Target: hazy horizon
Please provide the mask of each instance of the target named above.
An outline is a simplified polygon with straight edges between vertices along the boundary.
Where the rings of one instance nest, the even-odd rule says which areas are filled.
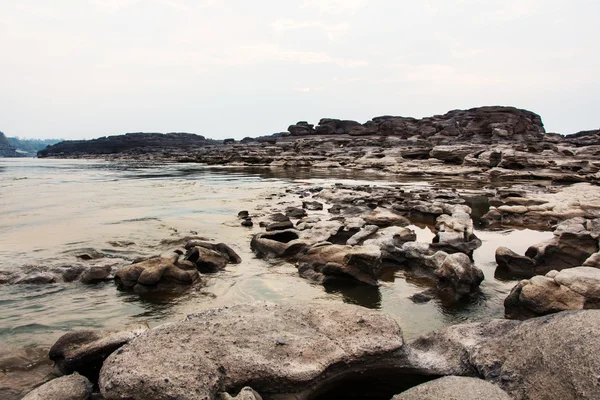
[[[133,132],[190,132],[217,139],[267,135],[287,130],[288,125],[304,119],[313,124],[325,117],[365,121],[380,115],[423,117],[479,106],[506,105],[527,109],[541,115],[547,131],[565,134],[600,128],[597,106],[600,102],[600,49],[595,28],[600,11],[600,0],[467,0],[414,2],[383,0],[313,0],[244,2],[239,0],[60,0],[50,3],[42,0],[0,1],[0,48],[3,59],[0,68],[0,129],[7,137],[87,139]]]

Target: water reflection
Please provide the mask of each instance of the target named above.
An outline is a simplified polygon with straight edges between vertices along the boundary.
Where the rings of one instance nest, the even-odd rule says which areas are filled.
[[[348,282],[339,280],[341,281],[329,282],[324,285],[324,289],[327,293],[340,295],[345,303],[358,305],[372,309],[380,309],[382,305],[382,296],[379,287],[374,286],[357,284],[354,282]]]

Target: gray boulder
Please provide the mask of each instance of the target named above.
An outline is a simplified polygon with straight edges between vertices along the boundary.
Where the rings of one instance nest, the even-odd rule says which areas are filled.
[[[378,312],[351,305],[314,303],[295,305],[278,305],[259,302],[203,311],[189,316],[183,321],[164,325],[153,329],[115,352],[105,362],[100,373],[99,388],[105,399],[214,399],[220,392],[236,393],[236,389],[249,384],[265,397],[288,394],[298,399],[305,399],[328,382],[342,378],[344,374],[357,374],[399,363],[404,345],[400,328],[392,318]]]
[[[412,388],[398,395],[394,396],[392,400],[492,400],[511,400],[507,393],[498,387],[484,380],[475,378],[465,377],[448,376],[425,383]]]
[[[84,377],[76,373],[55,379],[54,379],[37,388],[26,395],[22,400],[85,400],[89,399],[93,389],[92,383]]]
[[[585,310],[581,311],[568,311],[523,321],[497,320],[486,323],[467,324],[454,326],[423,336],[410,343],[412,363],[423,367],[428,366],[429,374],[477,376],[499,386],[516,400],[590,400],[600,398],[600,387],[598,380],[600,361],[597,355],[600,350],[600,310]]]

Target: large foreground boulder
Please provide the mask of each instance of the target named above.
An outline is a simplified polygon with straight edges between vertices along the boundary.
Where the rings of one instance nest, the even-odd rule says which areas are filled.
[[[477,376],[499,386],[516,400],[590,400],[600,398],[600,358],[596,357],[600,349],[600,310],[584,310],[563,312],[526,321],[497,320],[489,322],[453,326],[421,337],[409,344],[414,359],[413,364],[429,365],[429,373]]]
[[[338,378],[343,374],[364,373],[386,367],[402,359],[403,343],[401,330],[393,319],[383,314],[356,306],[314,303],[295,305],[277,305],[259,302],[209,310],[190,315],[182,322],[167,324],[152,330],[121,348],[107,359],[100,374],[99,387],[105,399],[213,399],[221,392],[235,393],[244,386],[250,386],[263,396],[282,394],[295,394],[299,400],[306,398],[328,379]]]
[[[490,400],[512,400],[502,389],[484,380],[475,378],[465,377],[448,376],[419,385],[398,395],[394,396],[392,400]]]
[[[600,269],[589,267],[577,267],[560,271],[551,271],[545,276],[536,276],[530,279],[519,282],[513,289],[505,301],[506,314],[508,317],[521,319],[549,314],[567,310],[590,309],[600,308]]]
[[[32,391],[25,396],[22,400],[85,400],[89,399],[93,389],[92,383],[84,377],[76,373],[70,375],[61,377],[50,381]]]

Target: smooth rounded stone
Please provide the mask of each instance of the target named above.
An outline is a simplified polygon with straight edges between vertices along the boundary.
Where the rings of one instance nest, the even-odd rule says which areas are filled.
[[[596,268],[600,268],[600,253],[595,253],[589,257],[584,263],[583,266],[587,266]]]
[[[535,275],[535,263],[531,258],[519,255],[506,247],[498,247],[495,253],[495,259],[499,269],[507,272],[511,275],[517,277],[531,277]]]
[[[263,400],[261,396],[255,391],[250,387],[243,387],[236,397],[232,396],[228,393],[221,393],[219,397],[220,400]]]
[[[155,286],[162,282],[165,282],[180,285],[190,285],[198,280],[199,276],[197,271],[184,270],[176,266],[169,260],[160,257],[156,257],[121,268],[115,275],[115,282],[120,286],[127,288],[135,288],[139,285],[143,287],[150,287]]]
[[[50,350],[49,355],[50,360],[54,361],[56,366],[61,373],[66,375],[77,372],[95,381],[97,377],[103,362],[109,355],[122,346],[143,333],[150,328],[145,324],[138,324],[140,325],[130,326],[123,330],[94,331],[90,330],[69,332],[60,337]]]
[[[324,208],[322,203],[315,201],[307,201],[303,202],[303,208],[309,210],[314,211],[323,210],[323,208]]]
[[[188,249],[185,256],[185,260],[193,263],[200,272],[205,273],[213,273],[221,270],[225,268],[230,261],[219,252],[202,247],[193,247]]]
[[[363,241],[371,236],[376,233],[380,228],[376,225],[366,225],[358,232],[349,238],[346,243],[347,245],[354,246],[359,245]]]
[[[307,216],[307,214],[305,210],[301,208],[295,207],[287,207],[285,211],[285,215],[290,218],[295,218],[299,219]]]
[[[354,247],[345,245],[321,245],[310,248],[298,261],[297,267],[301,276],[324,283],[332,280],[343,279],[351,279],[363,283],[374,286],[378,285],[378,279],[381,268],[381,252],[379,248],[375,246],[358,246]]]
[[[281,213],[275,213],[270,216],[269,219],[274,222],[285,222],[290,220],[290,217],[287,216]]]
[[[244,219],[241,223],[242,226],[247,227],[252,227],[254,225],[252,220],[250,219]]]
[[[259,302],[212,309],[189,315],[184,321],[163,325],[149,331],[110,356],[105,362],[100,374],[99,385],[101,393],[106,400],[121,399],[211,399],[224,392],[230,393],[252,381],[253,388],[264,396],[270,397],[289,394],[300,400],[310,398],[310,394],[327,383],[328,379],[336,380],[346,373],[363,373],[375,368],[383,368],[402,363],[403,343],[401,330],[392,318],[376,311],[345,304],[274,304]]]
[[[392,400],[511,400],[507,393],[497,386],[478,378],[450,376],[448,376],[419,385],[393,397]]]
[[[484,279],[484,275],[482,271],[474,265],[469,257],[463,253],[454,253],[447,256],[444,260],[441,266],[433,272],[438,279],[438,289],[443,290],[451,290],[453,294],[459,298],[478,290],[479,286]]]
[[[283,222],[277,222],[269,224],[265,227],[266,231],[269,232],[274,231],[278,231],[295,228],[294,227],[294,225],[290,220]]]
[[[369,214],[363,217],[364,221],[369,225],[376,225],[380,227],[395,226],[399,226],[404,227],[410,225],[410,221],[405,217],[389,209],[378,207]]]
[[[295,230],[286,230],[284,231],[277,231],[257,234],[252,238],[250,246],[253,252],[259,257],[264,257],[268,258],[277,257],[290,257],[295,255],[305,249],[309,245],[301,239]]]
[[[54,379],[33,390],[24,397],[23,400],[88,400],[93,390],[93,385],[88,379],[76,373],[55,379]]]
[[[250,218],[249,212],[247,210],[243,210],[239,212],[238,211],[237,217],[240,219],[246,219]]]
[[[81,282],[88,284],[112,279],[111,272],[113,267],[109,265],[103,265],[101,266],[92,266],[84,272],[81,277]]]
[[[57,282],[57,278],[54,274],[44,272],[40,273],[34,273],[23,276],[11,283],[18,284],[49,284]]]
[[[505,300],[506,316],[522,319],[569,310],[600,308],[600,270],[596,268],[584,267],[577,267],[560,271],[550,271],[545,277],[537,276],[520,282],[514,287],[509,295]]]
[[[214,243],[203,241],[188,241],[185,246],[185,249],[188,250],[194,247],[199,247],[215,251],[219,253],[230,263],[236,264],[240,264],[242,261],[241,257],[229,246],[223,243]]]
[[[483,152],[487,148],[484,146],[475,146],[471,144],[467,145],[443,145],[434,147],[429,154],[430,157],[452,164],[462,164],[465,158],[466,157],[471,154]]]

